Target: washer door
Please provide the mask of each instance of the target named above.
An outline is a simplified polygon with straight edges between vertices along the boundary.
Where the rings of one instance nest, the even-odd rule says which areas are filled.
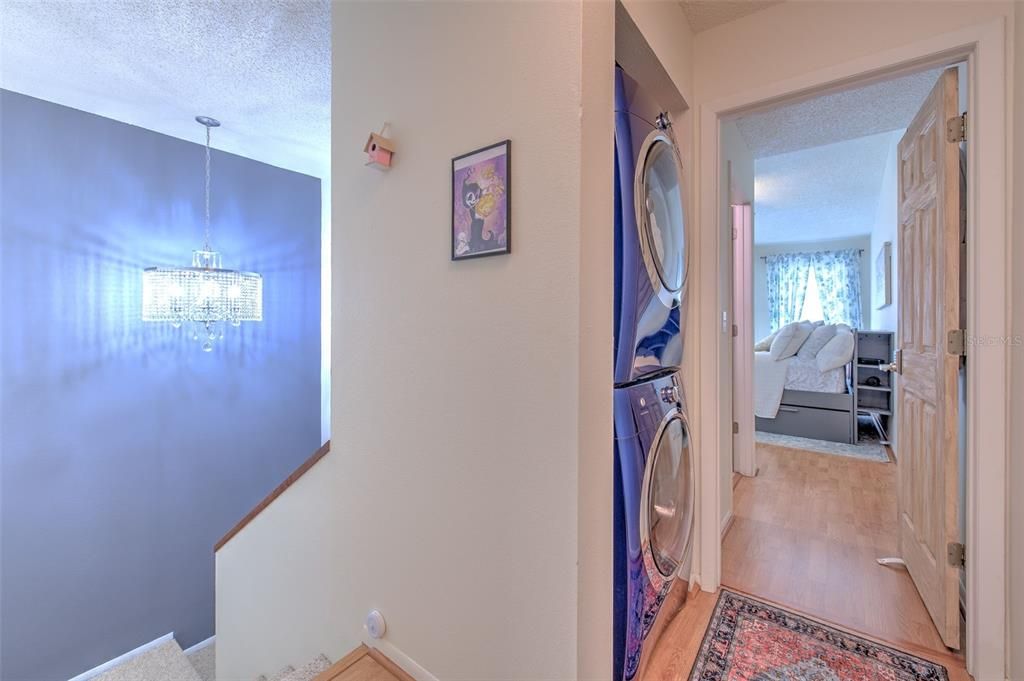
[[[652,287],[667,306],[673,307],[679,304],[686,284],[687,268],[686,230],[681,167],[677,151],[668,133],[662,130],[655,130],[646,138],[639,152],[634,185],[635,208],[641,248]]]
[[[673,411],[663,421],[649,453],[646,468],[641,522],[645,559],[651,580],[657,587],[673,579],[686,558],[691,544],[694,504],[693,462],[688,424],[681,411]]]

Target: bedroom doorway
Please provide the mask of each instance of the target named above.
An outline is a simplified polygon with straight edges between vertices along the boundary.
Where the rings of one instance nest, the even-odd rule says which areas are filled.
[[[966,110],[966,65],[955,62],[722,120],[721,152],[728,185],[728,227],[733,241],[731,279],[733,353],[731,511],[723,520],[722,583],[906,648],[944,656],[962,648],[965,573],[958,558],[964,552],[964,390],[967,369],[960,355],[947,353],[946,331],[965,328],[966,300],[964,296],[966,220],[961,159],[966,158],[964,143],[947,142],[947,124]],[[735,199],[747,190],[753,205]]]

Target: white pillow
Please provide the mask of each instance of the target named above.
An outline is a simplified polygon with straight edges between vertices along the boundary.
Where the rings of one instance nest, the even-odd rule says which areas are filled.
[[[843,331],[852,332],[852,328],[848,325],[844,323],[838,323],[834,326],[836,326],[837,331]]]
[[[768,336],[756,342],[753,348],[755,352],[762,352],[769,351],[772,343],[778,332],[778,331],[772,333]]]
[[[801,347],[797,353],[798,358],[807,360],[815,358],[819,352],[837,333],[836,327],[832,325],[820,325],[815,327],[805,343]]]
[[[849,362],[853,354],[855,342],[852,332],[837,329],[836,335],[823,346],[816,356],[816,363],[819,371],[823,372],[840,367]]]
[[[787,347],[797,329],[799,322],[792,322],[779,328],[775,333],[770,346],[769,351],[773,360],[778,360]]]
[[[794,322],[781,328],[771,344],[770,353],[773,360],[777,361],[791,357],[796,354],[799,349],[810,335],[814,327],[810,322]]]

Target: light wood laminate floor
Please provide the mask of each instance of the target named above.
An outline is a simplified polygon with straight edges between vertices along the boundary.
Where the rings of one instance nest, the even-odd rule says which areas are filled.
[[[962,658],[944,647],[907,572],[878,566],[875,559],[896,554],[895,465],[758,444],[758,477],[740,479],[734,490],[734,520],[723,542],[723,585],[821,621],[943,664],[949,671],[951,681],[969,681]],[[654,650],[646,681],[674,681],[687,679],[718,596],[696,591],[667,627]]]

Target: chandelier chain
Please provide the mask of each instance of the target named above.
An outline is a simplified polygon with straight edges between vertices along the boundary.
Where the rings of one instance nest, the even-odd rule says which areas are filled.
[[[205,169],[205,251],[212,251],[210,243],[210,197],[211,175],[211,168],[210,127],[206,127]]]

